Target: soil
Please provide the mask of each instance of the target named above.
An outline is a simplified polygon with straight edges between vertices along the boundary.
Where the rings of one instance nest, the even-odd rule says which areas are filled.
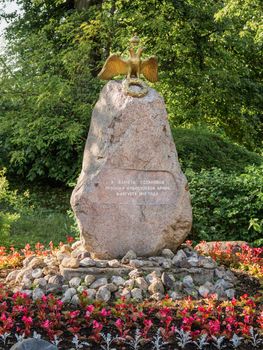
[[[249,275],[243,271],[231,269],[231,270],[235,275],[237,278],[238,282],[236,288],[235,286],[236,292],[236,297],[239,297],[244,294],[249,294],[247,295],[253,296],[257,294],[263,294],[263,286],[258,279]]]

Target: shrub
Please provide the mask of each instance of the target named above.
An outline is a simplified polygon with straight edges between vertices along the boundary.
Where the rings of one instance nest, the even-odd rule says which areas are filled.
[[[255,153],[249,151],[242,147],[232,143],[224,139],[219,135],[206,131],[198,129],[193,129],[173,128],[172,131],[174,139],[180,160],[181,163],[184,170],[188,167],[192,168],[195,171],[200,171],[203,169],[211,169],[212,167],[216,167],[226,172],[240,172],[244,171],[245,167],[249,165],[258,165],[262,164],[262,157]]]
[[[5,169],[0,170],[0,237],[2,244],[6,242],[9,237],[10,232],[12,224],[20,218],[20,214],[23,212],[24,213],[31,209],[26,207],[27,201],[24,202],[28,195],[28,192],[24,192],[23,196],[17,194],[17,191],[13,191],[9,189],[9,185],[8,181],[5,176]]]
[[[250,225],[251,221],[258,222],[263,208],[263,196],[262,192],[263,182],[263,165],[257,167],[253,166],[247,167],[243,174],[225,173],[220,169],[214,168],[210,170],[202,170],[199,174],[189,169],[186,172],[189,182],[191,196],[193,209],[193,222],[192,237],[195,241],[206,240],[243,240],[252,242],[262,237],[262,226],[258,225]]]

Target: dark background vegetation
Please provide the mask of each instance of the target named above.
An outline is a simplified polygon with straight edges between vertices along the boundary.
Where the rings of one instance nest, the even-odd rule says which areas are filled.
[[[74,184],[80,171],[83,151],[93,107],[103,83],[96,76],[110,52],[125,53],[130,38],[136,31],[146,49],[146,55],[157,54],[159,62],[159,82],[154,86],[164,97],[181,164],[189,179],[194,215],[193,239],[242,239],[260,244],[262,236],[262,184],[263,180],[261,148],[262,142],[262,52],[263,32],[259,24],[262,17],[262,5],[260,0],[235,1],[201,0],[132,0],[77,1],[59,0],[16,0],[22,11],[18,14],[6,14],[4,9],[0,14],[11,22],[6,32],[6,49],[0,56],[0,168],[6,168],[6,173],[1,175],[0,216],[0,234],[5,243],[23,244],[27,240],[58,241],[74,231],[72,220],[66,213],[69,208],[70,185]],[[29,187],[29,195],[22,194]]]

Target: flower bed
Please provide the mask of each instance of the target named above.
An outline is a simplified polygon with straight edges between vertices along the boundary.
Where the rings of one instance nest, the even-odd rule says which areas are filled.
[[[208,248],[208,244],[204,241],[203,241],[195,248],[199,253],[211,256],[217,263],[233,268],[244,271],[247,271],[250,275],[259,278],[261,281],[263,278],[263,248],[255,248],[251,247],[247,244],[242,244],[238,246],[230,242],[226,243],[223,250],[220,242],[216,242],[212,247]],[[190,245],[192,243],[188,241]]]
[[[18,292],[14,293],[0,286],[0,349],[10,349],[11,345],[28,337],[41,337],[57,345],[59,349],[184,349],[188,350],[201,349],[262,349],[263,321],[262,294],[257,290],[251,297],[245,294],[231,300],[218,300],[215,294],[205,298],[195,300],[189,297],[182,300],[172,301],[168,296],[159,302],[148,301],[138,302],[122,299],[110,304],[97,301],[91,301],[85,291],[79,295],[81,304],[77,306],[62,302],[60,297],[52,294],[46,295],[35,301],[26,293]],[[226,249],[221,249],[218,243],[209,252],[210,256],[220,264],[243,271],[255,280],[262,280],[262,248],[251,248],[247,244],[237,249],[230,243]],[[51,242],[49,249],[38,243],[33,250],[28,244],[22,251],[17,251],[13,248],[8,251],[4,248],[0,247],[0,267],[3,273],[8,268],[15,268],[22,265],[23,259],[31,255],[46,256],[56,249]],[[204,254],[208,253],[198,247],[198,251]],[[70,236],[67,243],[72,243]]]
[[[1,288],[0,319],[0,331],[3,349],[9,349],[11,344],[22,338],[32,336],[45,338],[58,345],[60,349],[68,349],[74,345],[77,350],[83,341],[83,348],[99,348],[108,341],[112,341],[117,349],[136,349],[135,345],[137,336],[138,349],[175,349],[175,345],[182,349],[205,349],[205,343],[219,349],[226,345],[228,349],[235,348],[245,343],[246,349],[252,348],[252,344],[259,346],[263,329],[263,313],[259,306],[263,298],[259,296],[251,298],[244,294],[241,298],[228,301],[219,301],[213,297],[197,300],[187,299],[175,302],[165,298],[162,302],[156,303],[146,301],[138,304],[121,300],[109,307],[100,302],[90,303],[88,297],[84,292],[81,296],[81,306],[73,309],[51,294],[43,297],[35,302],[26,294],[19,292],[11,294]]]

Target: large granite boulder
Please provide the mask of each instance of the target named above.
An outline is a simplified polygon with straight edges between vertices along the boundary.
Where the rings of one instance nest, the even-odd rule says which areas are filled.
[[[162,249],[167,248],[174,250],[184,241],[191,228],[192,213],[187,181],[180,167],[175,146],[171,132],[163,99],[154,89],[149,89],[149,93],[144,98],[135,98],[124,94],[121,82],[110,81],[104,87],[94,108],[88,137],[85,148],[82,170],[71,198],[71,204],[76,216],[80,230],[82,242],[93,257],[102,258],[123,257],[126,252],[132,249],[140,256],[147,256],[158,254]]]

